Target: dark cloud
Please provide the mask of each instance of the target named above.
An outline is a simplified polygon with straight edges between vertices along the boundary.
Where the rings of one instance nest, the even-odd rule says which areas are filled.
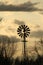
[[[4,35],[0,35],[0,43],[16,43],[20,41],[20,39],[18,39],[18,38],[14,36],[13,38],[13,36],[9,37]]]
[[[0,22],[2,22],[3,18],[0,17]]]
[[[20,25],[26,24],[25,23],[25,22],[17,20],[16,19],[14,23]]]
[[[43,31],[41,30],[37,30],[39,31],[35,31],[31,32],[30,38],[31,37],[33,37],[38,38],[43,37]]]
[[[0,7],[0,11],[30,11],[28,12],[37,11],[43,11],[43,9],[40,9],[34,6],[38,4],[38,3],[26,2],[22,4],[15,6],[17,5],[9,5],[1,4]]]

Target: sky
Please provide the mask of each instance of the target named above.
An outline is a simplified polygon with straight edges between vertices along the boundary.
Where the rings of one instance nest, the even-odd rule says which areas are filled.
[[[0,18],[2,18],[2,21],[0,22],[0,28],[2,26],[2,27],[5,26],[5,29],[6,27],[11,27],[12,26],[12,28],[14,28],[14,25],[17,25],[17,28],[19,24],[13,22],[15,22],[15,20],[18,20],[17,22],[20,21],[20,22],[23,21],[25,24],[28,25],[32,31],[36,31],[36,30],[43,30],[42,26],[43,27],[43,15],[39,14],[38,12],[33,12],[31,13],[31,12],[0,12]],[[2,30],[3,28],[1,28]],[[35,27],[37,27],[35,28]],[[11,23],[12,23],[12,24]],[[13,23],[14,23],[14,24]],[[7,25],[8,24],[8,25]],[[3,32],[2,33],[3,33]]]
[[[32,12],[22,12],[22,11],[18,11],[16,12],[16,11],[0,11],[0,35],[7,35],[8,36],[11,37],[11,36],[17,37],[18,39],[22,39],[18,36],[18,34],[17,34],[17,29],[21,24],[24,24],[27,25],[30,28],[30,34],[29,37],[27,39],[28,40],[28,43],[27,43],[29,46],[32,46],[32,45],[34,46],[35,44],[34,43],[35,41],[39,40],[40,38],[43,37],[43,15],[42,12],[39,11],[32,11]],[[0,0],[0,2],[1,2],[5,4],[7,3],[7,5],[12,4],[12,5],[18,5],[18,4],[24,3],[24,2],[31,1],[31,2],[40,2],[40,4],[39,5],[37,5],[37,7],[42,8],[43,7],[43,0]],[[19,51],[22,48],[22,44],[21,43],[18,43]],[[40,52],[40,55],[42,52]],[[19,53],[18,53],[19,56]],[[40,6],[40,7],[39,6]],[[30,43],[30,44],[29,44]]]

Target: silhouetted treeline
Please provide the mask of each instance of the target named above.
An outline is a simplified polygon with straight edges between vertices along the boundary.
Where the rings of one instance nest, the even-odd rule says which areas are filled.
[[[22,59],[20,62],[19,58],[14,59],[16,60],[8,58],[0,57],[0,65],[43,65],[43,58],[41,57],[37,58],[37,60],[36,61],[30,60],[28,58],[24,60]]]
[[[34,61],[32,59],[30,60],[29,61],[28,56],[24,61],[23,58],[20,62],[19,58],[16,58],[15,63],[15,65],[43,65],[43,57],[38,56],[40,57],[36,58],[38,59]]]
[[[14,44],[14,37],[10,38],[6,36],[0,36],[0,65],[43,65],[43,56],[40,56],[36,47],[36,44],[34,49],[38,56],[36,60],[30,59],[32,60],[29,60],[29,56],[27,54],[24,60],[24,55],[23,58],[21,60],[17,57],[15,60],[13,57],[13,55],[16,53],[17,45]],[[15,40],[15,42],[16,42],[16,41]],[[42,42],[42,41],[41,40],[41,42]]]
[[[43,65],[43,55],[41,56],[38,51],[36,44],[35,45],[34,50],[37,54],[38,58],[37,56],[36,60],[33,60],[32,57],[30,61],[28,55],[27,56],[24,60],[24,58],[21,60],[18,59],[20,58],[16,58],[15,63],[15,65]],[[40,43],[42,46],[43,42],[42,43],[43,40],[42,39],[40,39]],[[39,48],[40,48],[40,47],[39,46]],[[29,50],[28,49],[28,51],[29,51]],[[43,52],[43,51],[42,50],[42,52]]]

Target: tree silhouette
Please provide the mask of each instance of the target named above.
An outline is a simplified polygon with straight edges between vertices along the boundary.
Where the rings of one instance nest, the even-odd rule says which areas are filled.
[[[34,49],[36,52],[38,56],[35,62],[36,64],[37,65],[43,65],[43,55],[40,55],[38,51],[37,44],[39,43],[40,41],[41,47],[42,45],[43,47],[42,43],[43,43],[42,37],[39,42],[38,40],[38,43],[36,42],[35,41],[35,45]],[[40,46],[39,47],[40,49]]]
[[[13,39],[7,36],[2,36],[4,35],[0,36],[0,65],[11,65],[15,62],[13,62],[14,58],[13,60],[13,55],[15,54],[17,46],[18,45],[14,44],[14,41],[12,40]]]
[[[23,41],[24,43],[24,60],[26,57],[26,39],[29,35],[30,34],[30,30],[28,26],[24,25],[23,25],[19,26],[19,28],[17,30],[18,33],[20,37],[24,39]]]

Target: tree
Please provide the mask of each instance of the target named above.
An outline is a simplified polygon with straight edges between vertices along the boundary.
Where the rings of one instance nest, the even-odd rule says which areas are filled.
[[[43,55],[41,56],[38,51],[38,48],[41,49],[39,48],[43,47],[42,44],[42,39],[40,39],[40,42],[39,40],[36,46],[36,42],[35,45],[34,50],[35,50],[38,56],[37,60],[36,61],[37,64],[39,65],[43,65]],[[40,44],[37,49],[37,46],[39,42],[41,43],[41,47]],[[43,53],[42,49],[39,51],[42,51]]]
[[[3,65],[2,63],[4,62],[4,65],[5,65],[5,63],[9,65],[9,64],[12,65],[13,61],[13,56],[15,53],[17,47],[18,46],[14,44],[13,40],[12,40],[7,36],[0,36],[0,63]]]

